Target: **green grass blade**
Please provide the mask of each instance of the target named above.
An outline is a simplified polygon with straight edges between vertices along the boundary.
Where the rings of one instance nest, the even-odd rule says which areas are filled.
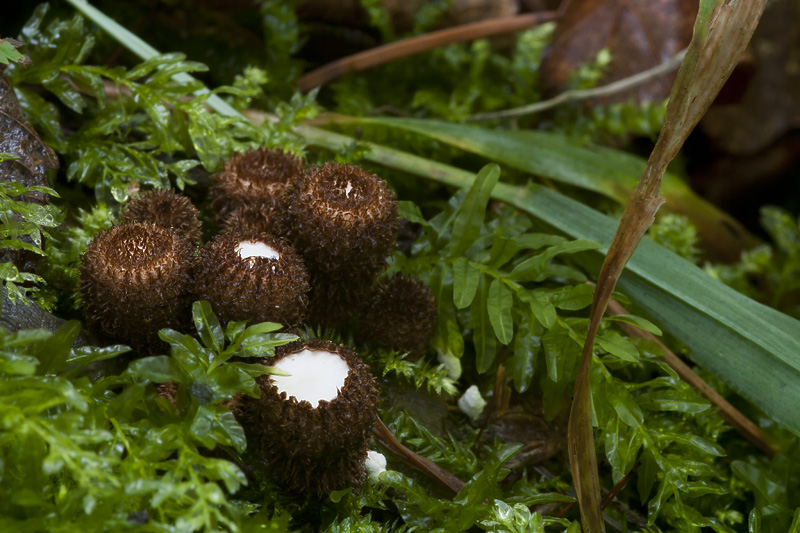
[[[499,179],[501,169],[496,165],[492,164],[485,167],[478,174],[475,179],[474,184],[470,189],[457,213],[453,226],[451,246],[449,253],[450,257],[460,257],[472,246],[478,237],[492,189]]]
[[[96,24],[124,46],[143,60],[149,60],[161,54],[143,40],[93,6],[86,0],[67,0],[76,10]],[[216,112],[226,116],[242,116],[239,112],[216,95],[211,94],[206,101],[207,105]],[[189,82],[196,81],[194,77],[187,73],[179,73],[172,76],[176,81]],[[195,94],[206,94],[211,91],[205,88]]]
[[[508,345],[513,337],[513,324],[512,313],[513,297],[511,291],[500,278],[495,278],[492,282],[489,288],[487,303],[487,310],[489,315],[489,319],[496,336],[503,345]]]
[[[589,144],[582,145],[561,134],[529,130],[511,131],[491,130],[479,127],[442,121],[400,118],[353,118],[333,115],[332,119],[339,123],[371,124],[401,129],[429,137],[512,168],[603,195],[622,204],[626,203],[646,165],[646,159],[618,150]],[[672,212],[688,216],[697,228],[704,245],[711,247],[719,254],[736,259],[740,250],[755,245],[757,241],[739,222],[698,196],[677,175],[665,173],[662,192],[667,200],[667,206]]]
[[[598,193],[622,203],[626,201],[636,183],[637,175],[605,166],[602,158],[598,158],[597,152],[588,147],[580,147],[563,135],[536,131],[505,131],[485,129],[480,127],[437,120],[380,117],[368,118],[338,119],[342,121],[378,125],[401,129],[429,137],[525,172],[549,178],[555,181]]]

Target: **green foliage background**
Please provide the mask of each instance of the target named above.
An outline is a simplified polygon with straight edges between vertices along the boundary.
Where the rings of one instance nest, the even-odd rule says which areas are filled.
[[[435,424],[405,406],[381,406],[381,417],[404,444],[468,481],[453,498],[390,456],[388,471],[356,492],[346,488],[324,501],[303,501],[283,492],[271,482],[267,468],[248,452],[244,432],[225,405],[236,393],[255,395],[255,378],[271,370],[242,358],[269,356],[275,347],[294,339],[271,324],[218,323],[207,302],[194,303],[195,335],[162,330],[163,353],[125,364],[127,346],[73,347],[81,325],[71,320],[55,330],[0,331],[0,530],[88,531],[92,530],[183,531],[317,530],[332,531],[580,531],[575,513],[561,519],[541,510],[573,500],[567,462],[559,456],[540,467],[505,468],[520,447],[482,431],[460,413],[447,413]],[[172,186],[198,196],[206,176],[235,152],[262,145],[278,146],[319,162],[331,158],[364,162],[358,142],[338,154],[309,149],[292,128],[324,107],[363,116],[386,104],[412,116],[462,121],[473,112],[504,108],[539,99],[535,67],[552,30],[547,26],[520,34],[510,55],[497,52],[485,41],[453,46],[383,67],[377,74],[345,76],[321,95],[300,96],[290,90],[303,67],[291,58],[304,33],[290,3],[269,1],[259,4],[266,49],[257,68],[246,63],[254,54],[209,74],[227,77],[206,94],[200,82],[175,79],[176,73],[206,74],[210,68],[177,52],[125,66],[102,66],[95,55],[107,38],[78,15],[50,16],[42,3],[20,34],[34,66],[11,65],[5,72],[42,139],[58,153],[64,169],[44,191],[55,199],[45,208],[19,199],[33,191],[5,182],[1,188],[3,247],[44,255],[40,277],[3,264],[4,289],[11,299],[30,297],[62,316],[80,318],[76,281],[80,254],[92,237],[114,222],[120,206],[137,189]],[[431,287],[438,304],[438,322],[429,360],[410,361],[401,354],[360,345],[345,331],[338,338],[356,348],[382,378],[382,392],[412,399],[422,391],[449,405],[471,384],[491,398],[501,367],[517,399],[530,394],[542,400],[542,416],[556,427],[568,404],[593,292],[578,258],[599,244],[552,234],[515,209],[489,200],[502,171],[440,143],[392,131],[394,146],[477,170],[472,186],[453,193],[395,171],[379,170],[398,190],[402,215],[420,229],[419,239],[392,257],[388,271],[417,275]],[[787,531],[800,524],[800,472],[797,440],[746,404],[779,445],[780,452],[768,459],[736,436],[709,403],[660,360],[660,347],[624,335],[614,324],[623,320],[660,334],[657,327],[641,317],[625,316],[605,320],[596,342],[592,379],[594,415],[603,486],[610,487],[637,470],[607,515],[623,529],[661,531]],[[789,297],[797,288],[800,234],[796,220],[776,208],[765,208],[762,218],[776,245],[753,250],[734,267],[708,266],[707,271],[752,296],[797,314]],[[637,110],[629,106],[583,115],[578,107],[566,107],[541,127],[595,140],[620,131],[650,135],[658,129],[658,105]],[[662,219],[652,238],[697,262],[696,236],[690,223],[680,218]],[[242,118],[209,113],[204,105],[213,93],[239,109],[256,105],[274,113],[279,120],[258,126]],[[365,2],[374,23],[390,38],[385,14],[376,2]],[[602,59],[577,74],[575,86],[592,84],[602,66]],[[465,372],[456,380],[434,358],[458,358]],[[175,405],[159,394],[157,385],[178,383]],[[431,26],[437,11],[420,12],[415,32]],[[576,197],[612,211],[610,203],[572,190]],[[757,289],[749,281],[754,274],[769,281]],[[502,177],[517,180],[521,175],[506,168]],[[645,518],[646,525],[636,525],[630,510]]]

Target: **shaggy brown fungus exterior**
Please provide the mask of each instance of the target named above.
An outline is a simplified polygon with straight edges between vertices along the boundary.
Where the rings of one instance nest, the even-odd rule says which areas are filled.
[[[358,278],[351,280],[331,280],[319,274],[311,278],[311,288],[308,307],[307,322],[311,325],[324,328],[340,328],[349,326],[361,311],[370,293],[372,280]]]
[[[215,174],[210,178],[212,183],[209,194],[211,208],[216,211],[218,222],[223,222],[229,214],[244,205],[258,204],[269,210],[281,211],[284,193],[288,184],[305,170],[305,165],[300,159],[284,151],[260,148],[246,152],[237,154],[225,163],[222,171]]]
[[[79,290],[82,296],[82,305],[88,323],[112,339],[127,343],[138,349],[145,350],[159,345],[158,330],[162,328],[181,329],[189,320],[187,295],[190,287],[189,271],[191,258],[191,248],[187,241],[174,232],[151,223],[131,223],[113,227],[97,236],[87,247],[80,268]]]
[[[313,277],[320,275],[334,281],[349,281],[360,278],[371,281],[385,268],[386,260],[395,245],[399,221],[397,206],[393,193],[382,179],[358,167],[346,164],[328,163],[306,172],[287,189],[285,200],[287,216],[287,235],[305,261]]]
[[[277,322],[292,327],[299,326],[305,315],[309,288],[308,275],[302,261],[291,246],[283,240],[265,233],[250,231],[221,233],[200,249],[193,266],[194,286],[193,293],[195,300],[208,300],[222,324],[232,320],[247,320],[252,323],[268,321]]]
[[[255,231],[278,236],[284,234],[283,216],[279,211],[265,204],[260,203],[243,205],[230,212],[222,222],[220,233],[244,231]]]
[[[158,189],[143,193],[125,204],[120,219],[122,224],[137,222],[150,222],[162,227],[176,231],[192,245],[199,245],[201,238],[201,225],[198,209],[193,205],[188,197],[170,190]]]
[[[248,435],[248,441],[267,462],[278,482],[294,492],[322,497],[337,489],[360,486],[366,478],[364,464],[368,450],[368,440],[377,416],[378,395],[376,381],[369,369],[352,350],[329,341],[312,340],[295,342],[278,348],[268,364],[288,372],[292,376],[260,376],[258,382],[261,392],[260,398],[242,397],[242,404],[235,409]]]
[[[416,278],[397,274],[389,278],[382,279],[375,287],[363,311],[359,324],[361,337],[370,344],[411,353],[416,356],[422,355],[433,334],[437,321],[437,309],[435,300],[429,288]]]

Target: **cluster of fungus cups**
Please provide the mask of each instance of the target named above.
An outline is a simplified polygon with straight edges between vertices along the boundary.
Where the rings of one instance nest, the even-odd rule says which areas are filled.
[[[429,290],[416,279],[400,276],[378,280],[395,245],[400,220],[394,194],[382,179],[356,166],[331,163],[308,169],[300,159],[281,151],[261,149],[235,155],[211,180],[209,202],[221,231],[201,247],[201,226],[197,210],[187,198],[170,191],[152,191],[126,204],[120,223],[97,237],[88,247],[81,268],[80,289],[87,321],[108,337],[147,351],[158,345],[158,329],[188,327],[191,300],[208,300],[220,321],[278,322],[294,329],[303,324],[340,327],[361,313],[360,330],[368,344],[421,354],[431,336],[436,321],[435,302]],[[230,406],[246,431],[250,445],[267,462],[278,481],[293,491],[319,496],[347,486],[358,487],[364,480],[369,437],[377,416],[378,392],[375,378],[353,350],[331,342],[313,340],[281,346],[266,362],[291,376],[259,376],[260,398],[239,397]]]
[[[224,165],[224,170],[211,177],[210,204],[224,233],[246,230],[259,231],[284,237],[291,243],[305,264],[311,285],[307,321],[314,325],[329,326],[342,326],[352,318],[366,299],[379,274],[385,269],[387,259],[395,246],[399,220],[394,194],[383,180],[357,166],[333,163],[306,169],[301,161],[290,154],[276,150],[259,149],[236,155]]]
[[[352,350],[329,341],[312,340],[292,343],[278,348],[275,357],[265,362],[278,369],[287,372],[289,376],[262,376],[257,379],[261,394],[258,399],[243,396],[235,411],[257,453],[267,462],[273,475],[281,485],[297,493],[322,497],[337,489],[360,486],[366,478],[364,463],[367,457],[369,437],[377,417],[378,395],[376,381],[366,364]]]
[[[195,281],[193,293],[197,299],[208,299],[220,320],[275,321],[291,327],[298,327],[305,318],[309,288],[309,277],[302,258],[297,255],[292,245],[280,237],[285,233],[284,194],[291,181],[304,172],[305,166],[300,159],[284,151],[261,148],[235,155],[223,165],[223,170],[213,175],[209,192],[210,205],[220,226],[220,233],[200,250],[193,271]]]
[[[271,321],[294,327],[301,325],[305,315],[309,288],[308,276],[302,261],[288,243],[259,229],[245,226],[220,234],[201,248],[196,258],[191,255],[201,240],[201,225],[198,211],[187,197],[168,190],[154,190],[133,199],[123,207],[119,224],[96,237],[88,246],[81,265],[79,288],[88,325],[107,338],[131,344],[138,351],[146,353],[159,346],[158,330],[166,327],[182,330],[189,324],[191,300],[209,300],[221,320]]]

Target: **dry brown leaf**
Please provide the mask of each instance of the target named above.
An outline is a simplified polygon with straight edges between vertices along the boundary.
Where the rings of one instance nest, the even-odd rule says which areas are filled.
[[[541,64],[541,78],[546,95],[555,95],[566,88],[574,71],[583,64],[594,61],[601,49],[609,49],[612,61],[600,85],[626,78],[664,63],[686,47],[690,41],[698,4],[697,0],[569,0],[564,4],[560,21],[553,37],[552,45]],[[661,76],[647,83],[602,99],[604,103],[623,102],[633,98],[638,102],[664,99],[668,97],[675,75]]]
[[[546,421],[541,413],[529,412],[521,406],[516,406],[491,418],[488,423],[487,428],[488,433],[497,437],[504,443],[520,443],[524,446],[505,465],[509,468],[516,468],[543,462],[559,454],[563,447],[564,435]]]
[[[57,169],[59,165],[55,153],[38,136],[21,107],[11,84],[4,76],[0,76],[0,152],[15,155],[20,159],[0,162],[0,180],[20,182],[26,186],[49,186],[45,174],[48,169]]]
[[[514,16],[519,11],[518,0],[453,0],[446,11],[438,22],[438,27],[448,27],[497,18]],[[334,2],[327,0],[303,0],[298,7],[298,14],[301,19],[330,23],[350,27],[368,26],[369,22],[367,14],[359,0],[338,0]],[[381,4],[388,12],[394,31],[400,35],[413,29],[415,16],[419,9],[424,6],[426,0],[382,0]]]
[[[701,122],[700,127],[716,147],[730,154],[739,155],[751,155],[765,149],[788,131],[800,126],[800,36],[800,3],[794,0],[774,0],[767,8],[750,46],[753,64],[753,74],[747,85],[740,102],[730,105],[713,105]]]
[[[0,181],[12,181],[21,183],[26,186],[49,186],[46,176],[47,169],[58,169],[59,163],[54,151],[42,141],[31,125],[20,105],[13,88],[4,75],[0,71],[0,153],[12,154],[19,159],[0,161]],[[20,271],[35,272],[40,256],[29,251],[19,250],[4,250],[0,255],[0,262],[12,261]],[[44,204],[48,202],[47,194],[37,192],[27,195],[25,199]]]
[[[734,2],[730,0],[703,0],[695,27],[695,33],[670,96],[664,126],[642,176],[627,205],[598,277],[590,315],[590,322],[580,362],[568,428],[569,459],[580,507],[584,530],[592,533],[604,531],[592,421],[590,376],[595,335],[619,276],[646,231],[653,222],[655,214],[664,201],[661,195],[661,182],[666,168],[716,96],[731,72],[753,33],[767,0],[751,0],[747,2]]]

